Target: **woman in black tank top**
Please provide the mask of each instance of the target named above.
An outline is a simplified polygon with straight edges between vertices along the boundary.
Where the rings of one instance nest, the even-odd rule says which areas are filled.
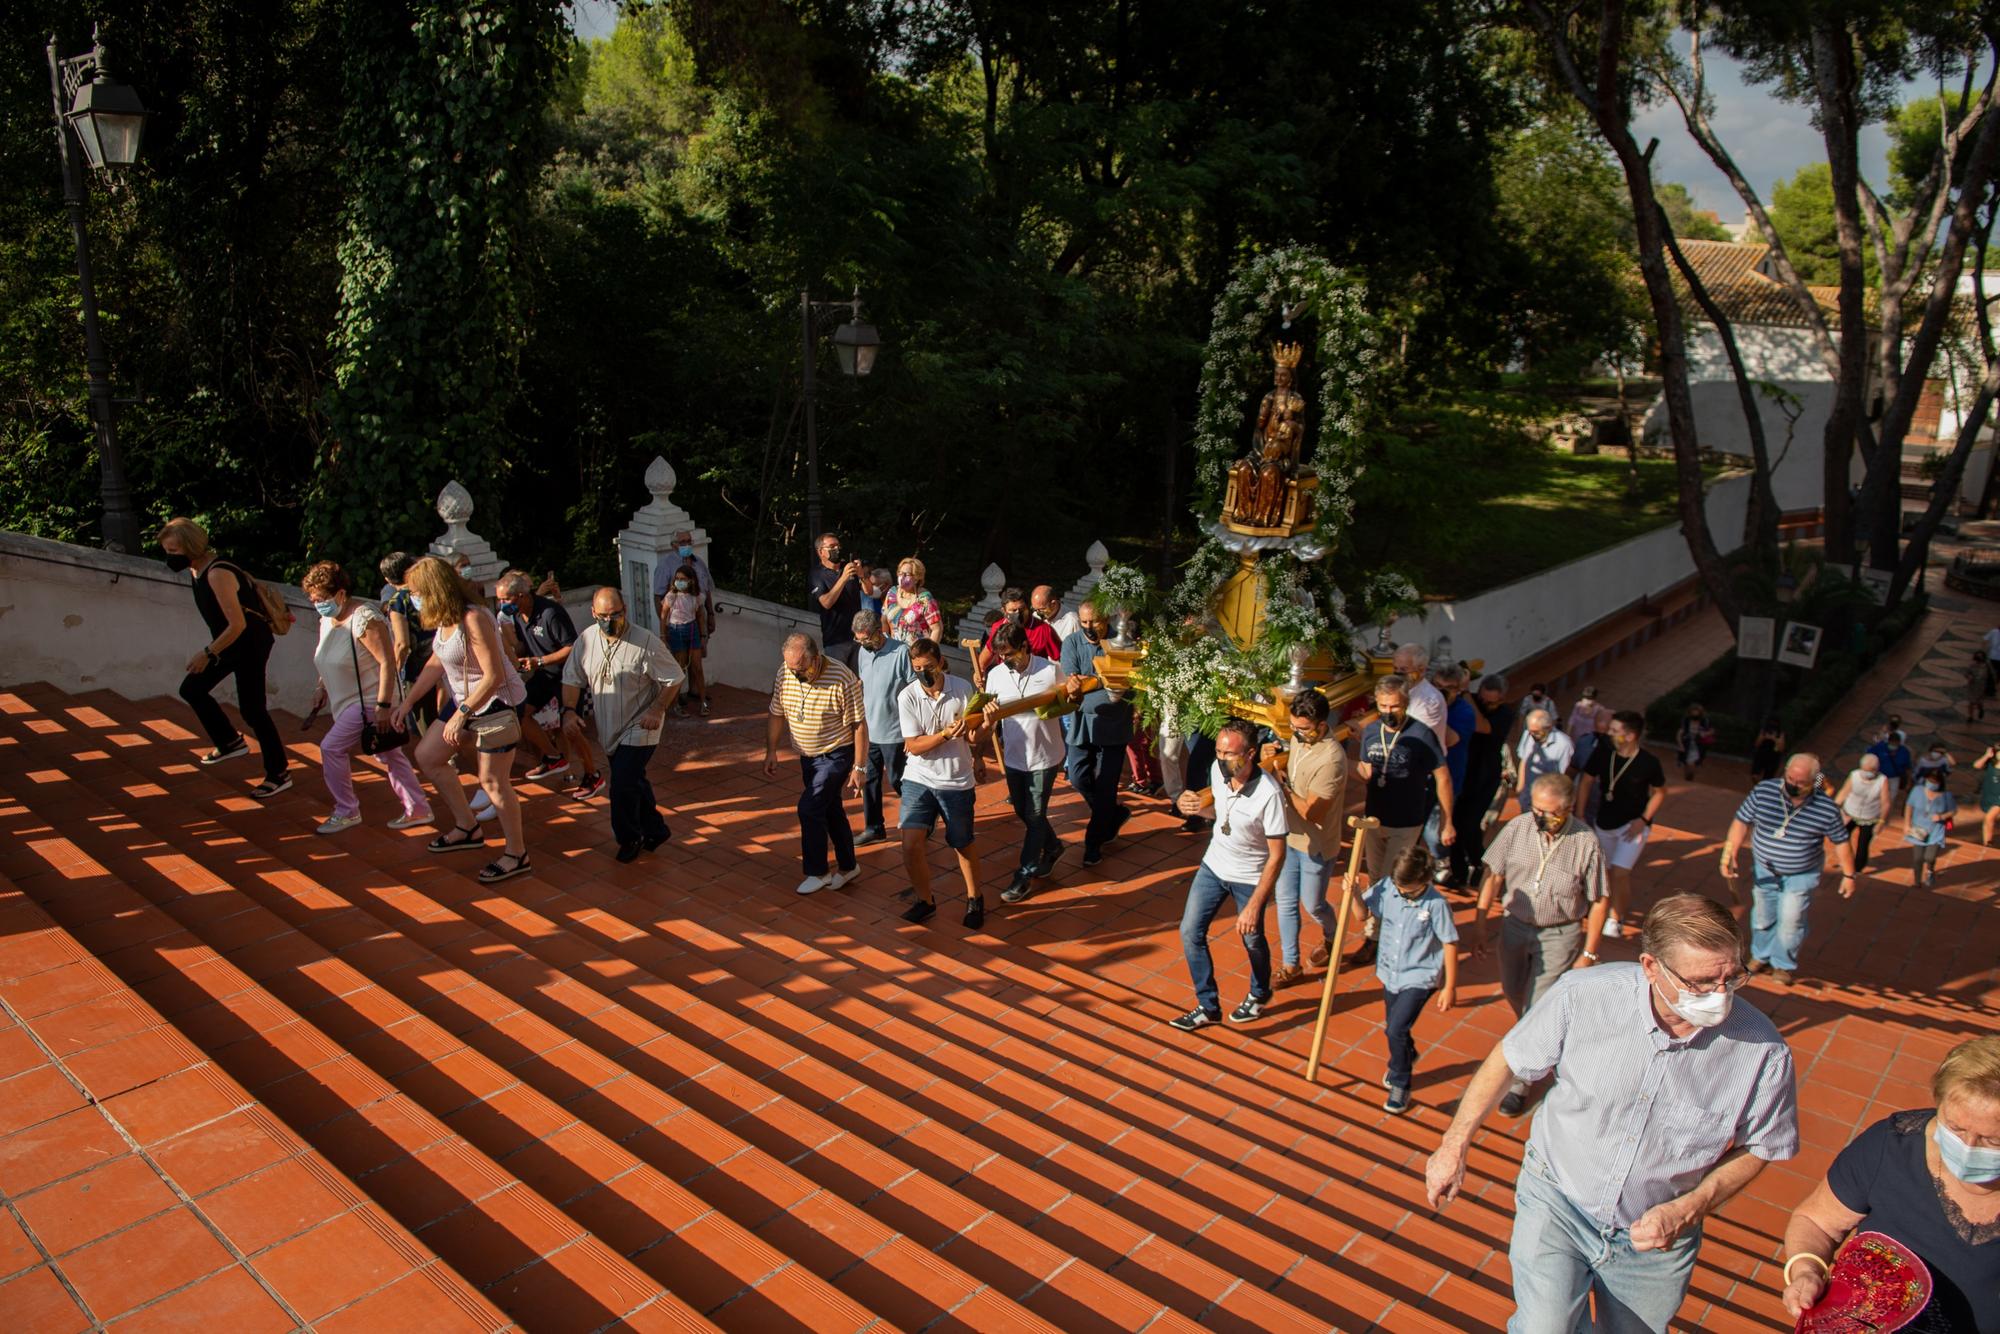
[[[212,697],[215,687],[232,674],[236,679],[239,713],[256,737],[264,764],[265,778],[250,795],[265,800],[291,787],[285,751],[266,704],[266,668],[275,640],[249,576],[213,553],[206,531],[190,519],[174,518],[157,535],[170,571],[192,570],[193,599],[210,633],[210,641],[190,658],[179,693],[195,713],[214,746],[199,762],[208,766],[248,753],[248,745]]]

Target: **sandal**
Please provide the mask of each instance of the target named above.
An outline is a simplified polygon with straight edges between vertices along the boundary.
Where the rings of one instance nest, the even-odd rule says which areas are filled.
[[[528,872],[532,869],[528,855],[525,851],[519,855],[505,853],[480,871],[477,878],[481,883],[490,884],[500,882]],[[512,861],[514,865],[510,868],[504,868],[502,862]]]
[[[432,853],[444,853],[472,849],[483,849],[486,841],[477,824],[470,828],[455,828],[449,832],[439,835],[427,843],[426,850]]]

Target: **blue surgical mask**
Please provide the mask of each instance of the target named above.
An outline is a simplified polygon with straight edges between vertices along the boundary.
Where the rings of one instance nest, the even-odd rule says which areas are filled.
[[[312,603],[314,608],[322,617],[331,618],[338,612],[338,602],[331,600],[317,600]]]
[[[518,613],[518,604],[511,600],[497,602],[497,608],[500,613],[511,617]]]
[[[684,559],[692,557],[695,551],[691,545],[683,544],[678,549],[678,554]]]
[[[413,610],[421,611],[423,607],[423,599],[418,594],[410,593],[410,604]]]
[[[1987,1185],[2000,1180],[2000,1148],[1976,1148],[1968,1145],[1946,1126],[1941,1119],[1935,1119],[1933,1137],[1943,1164],[1953,1177],[1968,1184]]]

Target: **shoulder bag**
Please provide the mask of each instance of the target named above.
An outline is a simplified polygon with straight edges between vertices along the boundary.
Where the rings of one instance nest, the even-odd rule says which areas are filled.
[[[364,683],[359,673],[357,636],[351,626],[343,626],[350,638],[350,655],[354,668],[357,691],[363,714],[363,723],[358,746],[362,753],[373,756],[397,750],[406,745],[410,738],[408,730],[389,728],[379,714],[372,721],[368,716],[368,696],[373,688]],[[399,678],[396,683],[399,701],[402,683]],[[363,614],[359,609],[350,615],[351,620]]]

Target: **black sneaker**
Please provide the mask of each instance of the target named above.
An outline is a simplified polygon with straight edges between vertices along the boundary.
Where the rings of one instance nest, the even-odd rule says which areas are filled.
[[[1054,848],[1042,862],[1034,868],[1033,873],[1034,878],[1041,879],[1050,876],[1055,865],[1060,860],[1067,846],[1057,841]]]
[[[293,782],[288,772],[287,774],[275,779],[268,778],[251,789],[250,794],[256,800],[267,800],[291,789]]]
[[[1522,1092],[1510,1090],[1503,1098],[1499,1105],[1499,1110],[1502,1115],[1509,1117],[1519,1117],[1525,1109],[1525,1096]]]
[[[1112,832],[1107,836],[1106,841],[1117,838],[1120,834],[1124,825],[1133,813],[1130,808],[1120,805],[1116,810]]]
[[[1365,939],[1362,945],[1347,961],[1346,966],[1353,967],[1367,966],[1375,961],[1377,954],[1377,943],[1371,939]]]
[[[1081,864],[1085,867],[1091,867],[1100,864],[1103,859],[1101,849],[1097,848],[1086,847],[1082,855]]]
[[[859,847],[875,844],[886,840],[886,831],[879,828],[866,829],[853,840],[854,846]]]
[[[985,909],[983,897],[979,899],[967,901],[964,913],[963,924],[967,930],[977,930],[983,928]]]
[[[1170,1026],[1184,1032],[1192,1032],[1202,1027],[1219,1022],[1221,1017],[1219,1013],[1213,1013],[1197,1007],[1169,1021]]]
[[[563,772],[569,767],[566,758],[560,754],[546,755],[540,763],[523,774],[523,781],[537,782]]]
[[[935,914],[936,906],[933,901],[918,901],[911,904],[901,915],[904,921],[914,924],[921,924]]]
[[[652,852],[670,840],[672,836],[670,828],[663,828],[659,834],[642,839],[641,844],[645,851]]]
[[[619,845],[614,858],[621,863],[629,863],[635,861],[643,850],[640,843],[634,842]]]
[[[247,754],[249,749],[244,738],[239,734],[229,745],[211,750],[199,759],[200,765],[207,766],[217,764]]]
[[[1007,888],[1003,890],[1000,896],[1004,903],[1018,903],[1032,894],[1031,875],[1027,870],[1017,871],[1014,879]]]
[[[1265,1005],[1269,1003],[1269,997],[1262,1000],[1253,997],[1248,997],[1228,1015],[1231,1022],[1240,1024],[1250,1022],[1260,1018]]]
[[[1406,1087],[1391,1085],[1388,1089],[1388,1095],[1383,1105],[1384,1110],[1392,1114],[1400,1114],[1406,1111],[1410,1105],[1409,1091]]]

